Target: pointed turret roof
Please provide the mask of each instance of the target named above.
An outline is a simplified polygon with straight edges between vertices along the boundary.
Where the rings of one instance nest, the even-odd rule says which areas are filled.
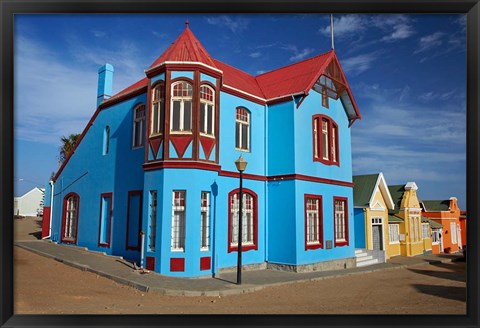
[[[164,53],[153,62],[149,69],[157,66],[165,62],[200,62],[212,67],[216,67],[214,62],[209,54],[202,45],[189,28],[188,20],[185,25],[185,29],[182,33],[167,49]]]

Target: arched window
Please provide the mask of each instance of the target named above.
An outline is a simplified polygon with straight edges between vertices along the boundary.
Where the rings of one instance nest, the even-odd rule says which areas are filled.
[[[337,124],[329,117],[322,115],[314,115],[312,119],[313,131],[313,153],[314,161],[319,161],[328,165],[339,165],[338,129]]]
[[[241,107],[237,107],[236,110],[236,149],[240,150],[249,151],[250,139],[250,112],[245,108]]]
[[[165,97],[165,87],[163,82],[155,87],[152,91],[152,104],[151,135],[155,135],[162,134],[164,129],[164,119]]]
[[[191,84],[185,81],[181,81],[173,84],[172,87],[171,110],[171,127],[170,125],[171,132],[191,132],[192,128],[192,103],[193,89]]]
[[[214,117],[215,113],[214,108],[215,95],[214,91],[210,86],[202,85],[200,89],[200,132],[207,135],[214,136]]]
[[[64,199],[63,209],[62,228],[62,242],[71,243],[76,243],[77,239],[78,220],[79,208],[79,196],[74,193],[69,193]]]
[[[243,197],[242,202],[242,251],[254,249],[258,250],[258,242],[257,244],[258,237],[257,196],[253,191],[244,188],[242,193]],[[229,237],[228,246],[228,252],[236,251],[238,250],[239,216],[240,203],[239,188],[229,193],[229,218],[228,222],[229,224],[228,239]]]
[[[144,137],[145,115],[145,105],[142,104],[137,106],[134,110],[133,135],[133,148],[135,148],[143,146],[144,142],[143,143]]]
[[[103,155],[107,155],[109,151],[110,132],[110,127],[108,126],[106,126],[104,130],[103,147]]]

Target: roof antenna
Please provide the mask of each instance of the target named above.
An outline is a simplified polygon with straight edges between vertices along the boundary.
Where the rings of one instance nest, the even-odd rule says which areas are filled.
[[[333,14],[331,14],[330,21],[331,21],[330,23],[331,27],[330,25],[331,33],[331,49],[334,50],[334,33]]]
[[[189,26],[189,22],[187,18],[185,25],[186,25],[186,28],[190,27]]]

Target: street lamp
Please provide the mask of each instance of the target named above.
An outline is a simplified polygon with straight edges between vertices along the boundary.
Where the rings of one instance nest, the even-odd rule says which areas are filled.
[[[241,283],[241,277],[242,255],[242,229],[243,225],[242,220],[243,195],[243,188],[242,184],[243,180],[243,171],[245,170],[248,163],[245,160],[241,154],[235,163],[236,167],[240,174],[239,202],[238,235],[238,248],[237,253],[238,257],[237,262],[237,284],[240,285]]]

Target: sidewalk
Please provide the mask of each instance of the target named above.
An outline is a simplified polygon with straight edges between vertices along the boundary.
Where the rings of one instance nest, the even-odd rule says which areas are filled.
[[[89,251],[84,248],[60,245],[47,241],[17,241],[14,245],[43,256],[53,259],[84,271],[89,271],[123,284],[136,288],[142,291],[155,291],[166,295],[181,296],[222,296],[252,292],[271,286],[276,286],[296,282],[321,280],[331,278],[377,271],[398,269],[428,263],[433,264],[450,262],[463,256],[455,254],[429,255],[422,255],[411,257],[397,256],[385,263],[350,269],[331,271],[300,273],[288,272],[265,269],[266,270],[242,271],[242,285],[236,285],[236,272],[223,273],[214,278],[179,278],[162,275],[153,272],[143,274],[133,268],[131,263],[116,256],[108,256],[97,252]]]

